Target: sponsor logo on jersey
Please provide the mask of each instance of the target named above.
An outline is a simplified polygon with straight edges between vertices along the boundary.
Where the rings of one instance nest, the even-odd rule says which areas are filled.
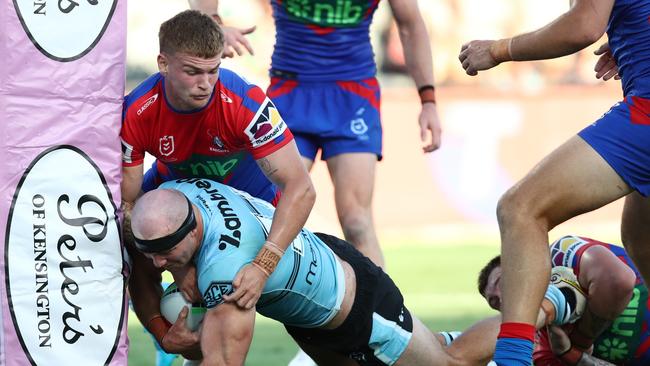
[[[69,365],[72,358],[83,360],[83,365],[101,365],[110,364],[116,349],[123,320],[124,293],[123,260],[115,205],[106,185],[106,180],[95,164],[83,151],[71,146],[57,146],[41,153],[25,171],[16,190],[9,214],[5,239],[5,278],[7,289],[8,310],[22,348],[32,365]]]
[[[171,155],[174,151],[175,146],[174,145],[174,136],[165,135],[159,139],[159,151],[162,156],[167,156]]]
[[[245,131],[251,142],[253,147],[258,147],[282,135],[286,129],[286,124],[281,117],[278,111],[271,101],[267,97],[261,108],[257,112],[250,124],[247,126]]]
[[[146,100],[138,110],[137,113],[138,116],[142,114],[147,108],[155,102],[157,101],[158,95],[159,94],[156,94]]]
[[[233,102],[233,100],[222,91],[220,93],[221,98],[224,102],[232,104]]]
[[[118,0],[75,0],[67,0],[49,1],[45,0],[23,1],[14,0],[13,3],[24,30],[38,50],[51,59],[63,62],[75,60],[84,56],[99,42],[111,19]]]
[[[224,152],[228,152],[228,151],[220,138],[218,137],[217,132],[211,129],[208,129],[207,132],[210,137],[211,137],[212,141],[212,146],[209,148],[211,151],[223,153]]]
[[[232,282],[228,282],[212,281],[203,295],[204,301],[207,308],[213,308],[218,305],[224,303],[223,296],[231,294],[233,291]]]
[[[646,306],[648,299],[648,293],[647,289],[643,284],[639,284],[633,290],[632,298],[621,314],[613,321],[612,325],[608,328],[599,336],[594,345],[594,356],[616,364],[622,364],[630,359],[638,348],[645,334],[644,325],[644,319],[647,311]]]
[[[362,22],[369,9],[370,1],[364,0],[286,0],[281,2],[290,18],[299,22],[328,27],[349,27],[357,25]]]

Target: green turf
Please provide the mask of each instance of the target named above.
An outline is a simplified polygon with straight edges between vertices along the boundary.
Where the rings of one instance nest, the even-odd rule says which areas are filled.
[[[483,245],[473,245],[458,243],[451,245],[432,245],[408,244],[386,246],[385,250],[388,272],[403,292],[407,307],[432,330],[461,330],[481,318],[494,314],[486,305],[476,290],[476,276],[481,267],[499,251],[495,244]],[[274,321],[258,316],[253,340],[246,364],[252,366],[265,366],[286,365],[298,349],[280,324]],[[151,340],[143,331],[134,314],[130,314],[129,338],[130,342],[129,365],[137,366],[154,365],[155,353]],[[182,365],[178,359],[173,365]]]

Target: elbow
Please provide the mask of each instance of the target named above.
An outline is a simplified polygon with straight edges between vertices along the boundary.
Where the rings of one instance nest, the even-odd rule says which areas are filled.
[[[311,209],[315,203],[316,199],[316,192],[312,182],[311,179],[308,179],[304,186],[302,190],[301,201],[305,203]]]

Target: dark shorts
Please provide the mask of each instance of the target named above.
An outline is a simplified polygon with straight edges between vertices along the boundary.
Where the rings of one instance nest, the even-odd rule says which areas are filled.
[[[390,277],[348,243],[334,236],[318,233],[316,235],[325,243],[343,260],[351,264],[356,276],[356,289],[355,300],[349,315],[339,327],[333,330],[285,326],[290,335],[297,341],[341,354],[355,360],[361,365],[392,365],[401,355],[407,347],[411,337],[413,326],[411,315],[404,305],[401,293]]]
[[[635,97],[628,97],[616,104],[598,120],[580,132],[579,136],[595,149],[629,186],[645,197],[650,196],[650,99]]]
[[[381,160],[382,146],[382,131],[380,119],[380,89],[376,77],[357,81],[307,82],[272,77],[267,93],[277,108],[290,129],[302,156],[314,160],[318,150],[322,150],[321,157],[324,160],[343,153],[373,153]]]

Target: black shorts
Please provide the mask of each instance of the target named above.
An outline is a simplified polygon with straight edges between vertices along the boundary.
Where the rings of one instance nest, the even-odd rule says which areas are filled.
[[[352,266],[356,276],[356,287],[355,300],[348,316],[340,326],[332,330],[316,328],[303,328],[284,325],[290,335],[297,341],[335,352],[356,360],[361,365],[392,365],[401,355],[408,345],[413,327],[411,315],[404,305],[402,294],[387,274],[347,242],[336,237],[320,233],[315,234],[332,249],[335,254]]]

